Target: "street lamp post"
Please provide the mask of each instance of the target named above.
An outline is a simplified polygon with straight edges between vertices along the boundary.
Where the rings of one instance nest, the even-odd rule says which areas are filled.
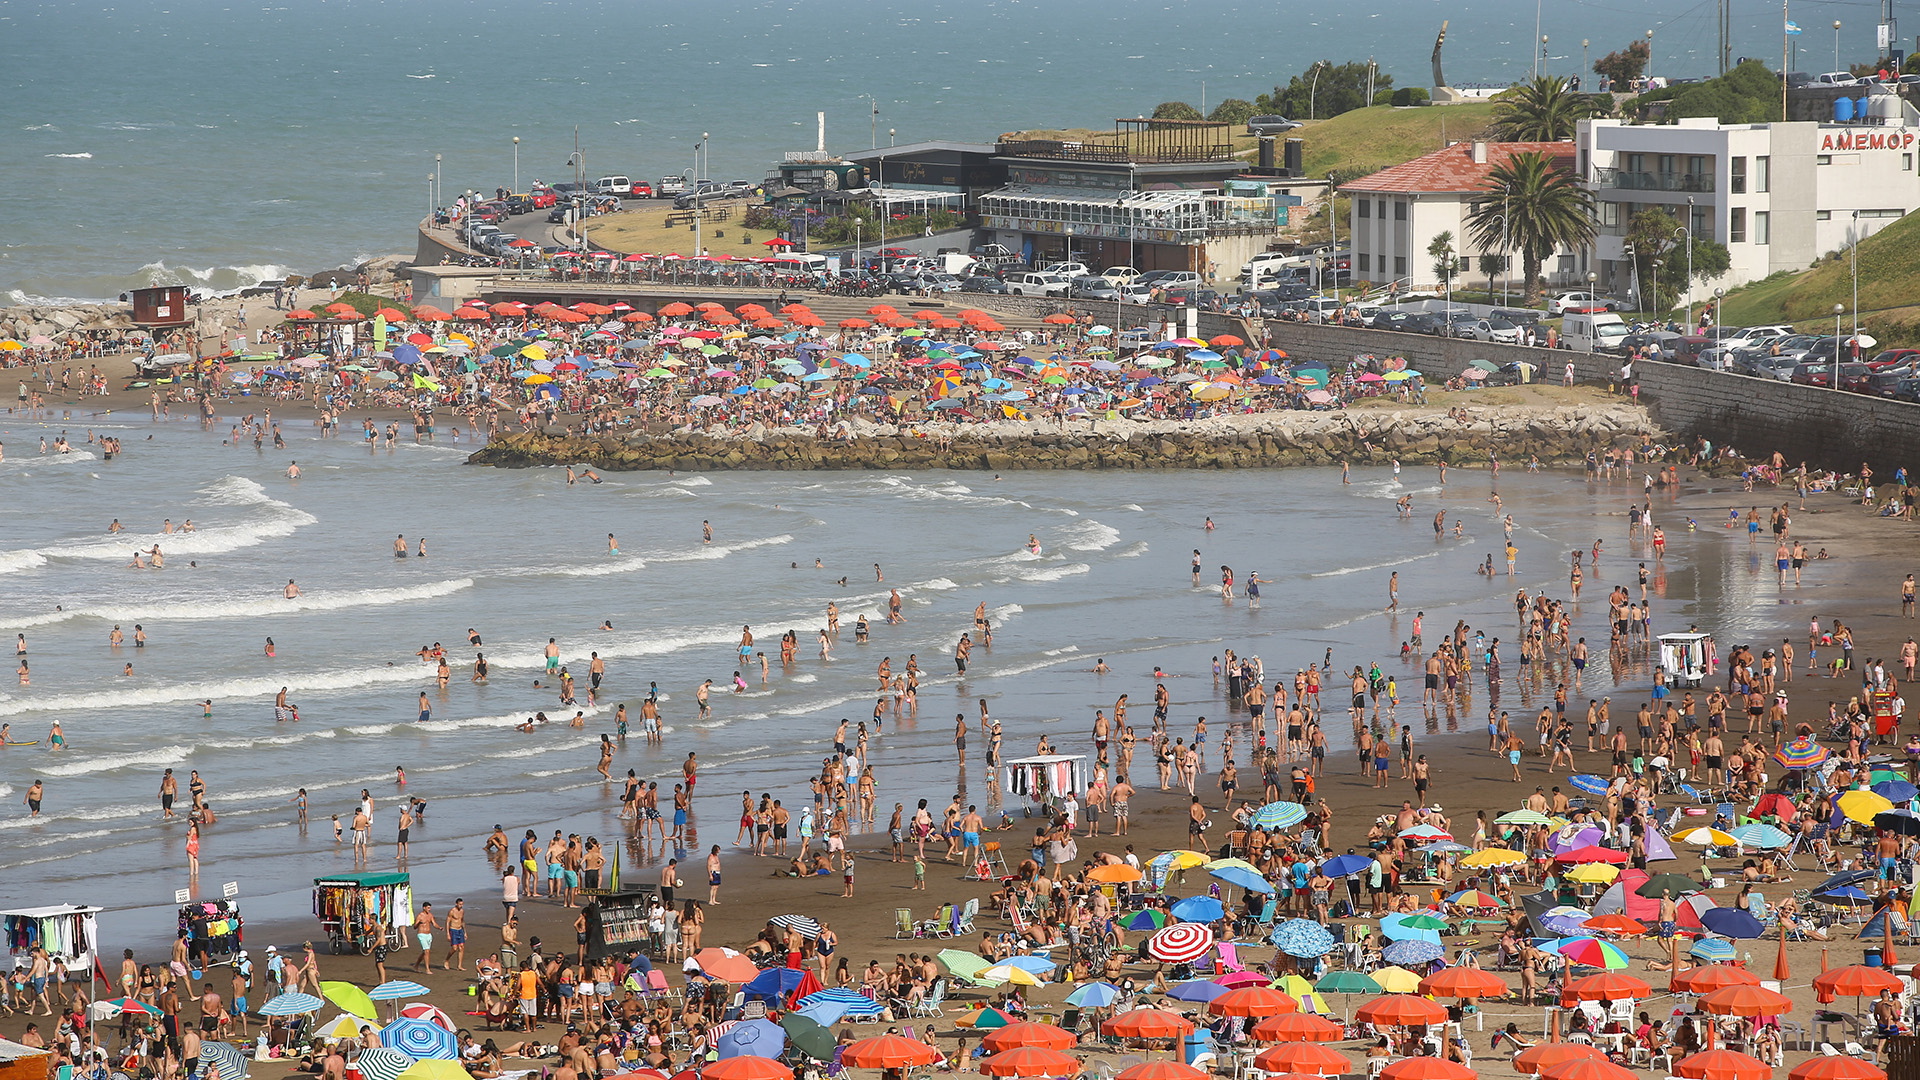
[[[520,191],[520,185],[518,175],[518,150],[520,142],[520,137],[516,136],[512,138],[513,148],[513,189],[516,193]]]
[[[428,210],[427,219],[430,228],[434,223],[435,207],[434,175],[428,174],[426,178],[428,197]]]
[[[1651,291],[1650,312],[1656,325],[1659,323],[1658,272],[1661,265],[1661,259],[1655,258],[1650,261],[1651,273]]]
[[[1835,338],[1833,370],[1829,389],[1838,389],[1839,384],[1838,375],[1842,343],[1841,336],[1841,320],[1846,306],[1837,302],[1833,306],[1835,321]]]
[[[1511,274],[1510,269],[1510,235],[1509,230],[1510,188],[1506,185],[1502,185],[1503,200],[1502,205],[1502,235],[1500,261],[1502,276],[1502,303],[1504,307],[1510,303],[1509,296]]]
[[[1652,49],[1654,34],[1654,30],[1649,29],[1644,32],[1648,48],[1648,56],[1646,70],[1646,79],[1650,85],[1653,75],[1653,71],[1652,62],[1653,58]]]
[[[1852,283],[1853,330],[1856,346],[1859,333],[1858,310],[1858,265],[1857,260],[1858,228],[1858,210],[1853,210],[1850,229],[1850,256]]]
[[[1717,286],[1714,291],[1713,312],[1713,319],[1712,323],[1716,328],[1723,325],[1722,309],[1726,289]],[[1730,355],[1727,360],[1730,362]]]
[[[1330,62],[1322,60],[1316,61],[1313,67],[1314,76],[1310,86],[1310,120],[1317,119],[1317,81],[1320,70]]]
[[[1834,31],[1834,69],[1836,72],[1840,70],[1840,32],[1842,25],[1842,21],[1837,19],[1832,22],[1832,27]]]
[[[435,159],[434,181],[435,187],[435,200],[437,206],[442,200],[441,175],[441,167],[442,155],[436,152]]]
[[[696,235],[695,259],[703,256],[702,222],[704,203],[698,186],[701,168],[701,151],[706,145],[710,135],[703,131],[701,138],[694,146],[694,201],[693,212]]]
[[[1684,299],[1686,306],[1686,319],[1684,329],[1692,327],[1691,296],[1691,285],[1693,278],[1693,255],[1691,225],[1692,219],[1693,197],[1688,197],[1688,224],[1676,229],[1674,233],[1675,237],[1684,237],[1687,256],[1688,274],[1683,286]]]
[[[1549,60],[1548,51],[1549,35],[1542,34],[1539,39],[1540,47],[1540,52],[1539,67],[1543,72]]]
[[[1583,38],[1581,43],[1582,51],[1582,65],[1580,77],[1584,82],[1584,76],[1589,72],[1588,61],[1589,39]]]

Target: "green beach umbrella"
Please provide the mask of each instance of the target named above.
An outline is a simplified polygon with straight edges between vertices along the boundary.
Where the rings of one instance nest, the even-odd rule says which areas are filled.
[[[782,1016],[779,1024],[787,1033],[790,1043],[812,1058],[821,1061],[832,1060],[836,1040],[830,1031],[811,1018],[795,1012],[790,1012]]]
[[[1333,971],[1321,977],[1314,985],[1313,989],[1317,992],[1351,994],[1364,993],[1377,994],[1383,992],[1381,985],[1371,977],[1363,973],[1352,971]]]
[[[1635,891],[1638,896],[1656,899],[1660,898],[1665,891],[1677,899],[1703,890],[1703,886],[1696,880],[1679,874],[1663,873],[1652,876]]]
[[[324,998],[350,1013],[371,1020],[377,1020],[378,1012],[375,1004],[363,989],[351,983],[339,981],[324,981],[320,985]]]
[[[776,385],[776,381],[768,377],[764,376],[755,380],[750,384],[753,388],[762,390],[769,389]]]
[[[513,355],[517,352],[517,348],[512,345],[502,345],[489,350],[489,355],[500,358],[505,358]]]
[[[1498,370],[1498,365],[1491,361],[1483,358],[1477,358],[1469,361],[1469,365],[1474,368],[1488,372],[1492,372]]]
[[[978,973],[992,966],[991,962],[973,953],[956,949],[945,949],[938,954],[937,959],[955,976],[969,982],[978,982]]]
[[[1400,925],[1409,928],[1428,930],[1445,930],[1449,924],[1445,921],[1429,914],[1419,914],[1407,918],[1400,921]]]
[[[714,356],[722,354],[725,350],[717,346],[709,344],[704,346],[700,349],[701,353],[707,356]]]
[[[671,377],[673,373],[670,369],[659,367],[655,367],[644,372],[644,376],[650,378]]]
[[[976,1013],[973,1028],[977,1031],[990,1030],[1008,1026],[1012,1021],[1002,1012],[993,1008],[987,1008]]]

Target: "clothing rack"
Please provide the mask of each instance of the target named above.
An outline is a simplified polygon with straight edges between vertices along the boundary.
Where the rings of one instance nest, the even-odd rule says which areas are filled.
[[[74,905],[55,906],[0,911],[0,933],[4,933],[7,946],[16,967],[29,962],[34,948],[43,948],[51,959],[71,972],[86,971],[90,980],[97,961],[99,908]]]
[[[1084,755],[1042,755],[1006,761],[1002,768],[1006,794],[1025,797],[1034,802],[1057,807],[1067,794],[1082,795],[1087,787]]]

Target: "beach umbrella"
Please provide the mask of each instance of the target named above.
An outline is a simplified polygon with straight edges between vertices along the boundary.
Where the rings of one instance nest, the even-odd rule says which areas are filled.
[[[1553,908],[1543,913],[1537,921],[1542,930],[1560,936],[1578,936],[1584,923],[1591,917],[1582,909],[1561,905]]]
[[[1847,818],[1858,823],[1870,825],[1877,814],[1893,809],[1893,804],[1885,798],[1869,790],[1853,790],[1841,795],[1836,805]]]
[[[1603,932],[1629,936],[1643,934],[1647,931],[1647,927],[1638,921],[1619,913],[1610,913],[1591,918],[1584,925],[1583,929],[1589,932]]]
[[[1213,933],[1204,925],[1195,921],[1171,925],[1157,932],[1147,940],[1145,950],[1148,956],[1167,963],[1192,963],[1211,949],[1214,943]]]
[[[1208,1011],[1216,1015],[1242,1017],[1262,1017],[1298,1011],[1298,1003],[1290,997],[1270,988],[1262,986],[1245,986],[1227,992],[1208,1003]]]
[[[764,969],[742,988],[750,998],[780,998],[799,988],[807,973],[802,970],[783,967]]]
[[[1630,860],[1626,851],[1589,844],[1572,850],[1562,852],[1554,856],[1554,862],[1567,865],[1599,862],[1619,865],[1623,865]]]
[[[1903,808],[1880,813],[1875,816],[1873,824],[1876,829],[1882,829],[1902,835],[1920,835],[1920,816],[1915,811]]]
[[[399,1016],[425,1020],[436,1024],[449,1031],[457,1033],[459,1027],[445,1011],[434,1005],[423,1002],[417,1002],[400,1007]]]
[[[772,925],[798,933],[803,937],[811,940],[819,938],[820,928],[818,922],[804,915],[790,914],[776,917],[768,921]]]
[[[324,998],[350,1013],[369,1019],[377,1019],[378,1014],[377,1008],[365,990],[351,983],[340,981],[326,981],[319,984]]]
[[[1807,735],[1793,740],[1774,753],[1773,758],[1785,767],[1791,769],[1808,769],[1816,767],[1825,761],[1830,752]]]
[[[381,1044],[401,1051],[417,1059],[434,1058],[457,1060],[459,1051],[458,1041],[454,1033],[426,1020],[411,1018],[401,1018],[381,1029]]]
[[[1602,1052],[1590,1044],[1578,1043],[1554,1043],[1541,1042],[1522,1051],[1512,1060],[1516,1069],[1523,1074],[1537,1074],[1543,1069],[1566,1061],[1586,1059],[1605,1059]]]
[[[1589,937],[1582,937],[1565,940],[1555,951],[1573,963],[1608,970],[1625,969],[1631,962],[1624,952],[1611,943]]]
[[[1321,868],[1322,872],[1333,879],[1352,876],[1368,870],[1372,865],[1372,859],[1357,855],[1340,855],[1326,861]]]
[[[1458,864],[1464,868],[1478,870],[1521,865],[1527,861],[1527,856],[1522,852],[1497,848],[1489,848],[1465,857]]]
[[[1714,964],[1684,971],[1673,977],[1671,981],[1673,991],[1697,994],[1706,994],[1726,987],[1743,985],[1758,986],[1761,980],[1758,975],[1746,969]]]
[[[1382,952],[1382,958],[1395,965],[1428,963],[1444,956],[1445,950],[1442,946],[1430,941],[1415,939],[1409,939],[1389,943]]]
[[[1253,1040],[1265,1042],[1335,1042],[1344,1040],[1344,1027],[1323,1017],[1300,1012],[1294,1012],[1264,1018],[1248,1033]]]
[[[1204,1080],[1211,1075],[1200,1069],[1179,1062],[1166,1060],[1155,1060],[1134,1065],[1117,1073],[1114,1080]]]
[[[1565,875],[1568,880],[1584,883],[1602,884],[1611,882],[1620,875],[1620,868],[1609,864],[1601,863],[1586,863],[1575,867]]]
[[[1703,887],[1697,880],[1669,872],[1650,876],[1634,893],[1640,896],[1659,900],[1664,894],[1671,894],[1675,898],[1700,892]]]
[[[1385,987],[1372,976],[1362,972],[1342,970],[1328,972],[1315,982],[1313,988],[1316,992],[1349,994],[1370,993],[1376,994],[1384,991]]]
[[[1730,835],[1718,829],[1707,827],[1700,827],[1675,835],[1672,839],[1699,846],[1730,847],[1737,845],[1738,841]]]
[[[1208,871],[1209,875],[1227,884],[1247,892],[1271,894],[1276,890],[1258,871],[1245,867],[1225,867]]]
[[[930,1065],[939,1059],[938,1050],[925,1043],[895,1035],[882,1035],[855,1041],[845,1046],[841,1053],[841,1064],[856,1068],[889,1069],[903,1069]]]
[[[1792,1000],[1777,992],[1758,985],[1735,985],[1721,988],[1702,995],[1698,1001],[1698,1008],[1715,1015],[1770,1016],[1793,1010]]]
[[[786,1015],[800,1017],[810,1020],[824,1028],[831,1027],[855,1008],[847,1002],[827,1000],[805,1005]]]
[[[1872,897],[1856,887],[1847,886],[1816,893],[1814,898],[1829,905],[1859,907],[1869,906],[1874,902]]]
[[[1084,1008],[1103,1008],[1112,1004],[1119,996],[1120,992],[1118,988],[1107,982],[1091,982],[1083,985],[1067,996],[1066,1004]]]
[[[1426,995],[1459,999],[1499,998],[1507,995],[1511,990],[1502,978],[1482,969],[1467,967],[1448,967],[1419,981],[1418,991]]]
[[[1267,1073],[1297,1073],[1319,1076],[1337,1076],[1352,1071],[1352,1062],[1341,1053],[1314,1042],[1289,1042],[1261,1051],[1254,1059],[1255,1067]]]
[[[1128,883],[1141,880],[1145,875],[1138,869],[1125,863],[1113,863],[1097,867],[1087,873],[1088,880],[1105,883]]]
[[[1852,965],[1823,972],[1814,978],[1813,985],[1824,1003],[1838,996],[1850,996],[1861,997],[1878,994],[1883,990],[1891,990],[1897,994],[1903,991],[1904,983],[1884,968],[1861,965]]]
[[[366,995],[373,1001],[387,1001],[427,995],[430,991],[426,986],[410,980],[394,980],[380,984]]]
[[[1550,825],[1552,820],[1544,814],[1530,809],[1521,809],[1504,814],[1496,818],[1496,823],[1510,825],[1531,826]]]
[[[1229,988],[1210,979],[1199,979],[1173,986],[1166,993],[1167,997],[1177,1000],[1197,1002],[1208,1002],[1227,993]]]
[[[1249,822],[1250,828],[1272,831],[1291,827],[1305,821],[1306,811],[1300,804],[1289,802],[1273,802],[1262,806],[1253,816]]]
[[[995,1054],[1022,1047],[1035,1047],[1062,1051],[1070,1049],[1077,1044],[1077,1038],[1074,1034],[1052,1024],[1025,1021],[1011,1024],[993,1031],[983,1039],[982,1044],[990,1053]]]
[[[1462,890],[1446,898],[1448,903],[1459,907],[1475,909],[1498,909],[1503,906],[1498,897],[1478,890]]]
[[[1789,1080],[1886,1080],[1887,1073],[1872,1063],[1850,1056],[1840,1055],[1832,1057],[1815,1057],[1792,1068],[1788,1074]]]
[[[1323,925],[1308,919],[1294,918],[1289,919],[1277,926],[1270,936],[1271,943],[1288,956],[1304,959],[1313,959],[1324,955],[1334,947],[1335,943],[1331,934]]]
[[[1183,899],[1175,903],[1171,909],[1174,917],[1183,921],[1205,923],[1210,923],[1224,917],[1224,906],[1220,900],[1207,896],[1196,896]]]
[[[134,998],[120,998],[94,1002],[95,1018],[104,1019],[123,1014],[138,1015],[159,1015],[159,1010],[143,1003]]]
[[[220,1080],[243,1080],[248,1074],[248,1056],[232,1044],[218,1041],[202,1041],[200,1049],[199,1062],[202,1076],[210,1068],[217,1069]]]
[[[787,1039],[786,1030],[779,1025],[763,1018],[741,1021],[718,1037],[715,1048],[720,1058],[725,1059],[743,1056],[776,1057],[785,1047]]]
[[[1431,1025],[1445,1023],[1447,1010],[1432,1000],[1409,993],[1390,993],[1366,1002],[1354,1013],[1357,1020],[1381,1026],[1405,1027],[1424,1024]]]
[[[1693,943],[1689,950],[1690,955],[1696,959],[1708,963],[1716,963],[1733,959],[1737,951],[1729,941],[1717,938],[1702,938]]]
[[[743,954],[731,949],[722,947],[707,947],[695,954],[694,960],[701,969],[712,978],[726,983],[743,985],[758,975],[759,969],[754,962]],[[715,397],[711,403],[716,403],[720,400]]]
[[[258,1011],[261,1016],[291,1016],[312,1013],[323,1007],[325,1003],[322,999],[308,994],[295,992],[278,995],[262,1005]]]
[[[1023,967],[1010,964],[1001,964],[983,970],[979,975],[980,981],[994,983],[1012,982],[1017,985],[1036,986],[1043,985],[1046,980]]]
[[[1884,780],[1871,786],[1871,790],[1897,804],[1911,802],[1920,792],[1920,788],[1906,780]]]
[[[1700,913],[1700,921],[1705,929],[1728,938],[1757,938],[1763,935],[1764,928],[1760,920],[1747,911],[1736,908],[1714,908]]]
[[[947,969],[954,976],[968,982],[979,982],[979,973],[992,966],[991,962],[973,953],[955,949],[944,949],[936,957]]]
[[[832,1060],[836,1042],[834,1035],[823,1025],[808,1015],[798,1012],[788,1012],[781,1017],[780,1025],[786,1032],[790,1044],[809,1056],[822,1061]]]
[[[1693,1054],[1674,1062],[1673,1074],[1692,1080],[1767,1080],[1772,1074],[1771,1066],[1746,1054],[1724,1049],[1714,1049]]]
[[[1549,1080],[1637,1080],[1634,1073],[1603,1058],[1573,1059],[1543,1068],[1539,1075]]]
[[[1167,1010],[1152,1008],[1136,1008],[1118,1014],[1100,1024],[1102,1034],[1123,1039],[1168,1039],[1179,1038],[1195,1030],[1195,1024],[1178,1013]]]
[[[1645,999],[1652,994],[1649,984],[1633,976],[1607,971],[1573,980],[1567,984],[1563,996],[1563,1000],[1597,1001],[1602,1000]]]
[[[1126,917],[1123,921],[1123,925],[1126,929],[1140,931],[1156,930],[1167,925],[1166,913],[1158,909],[1147,908]]]
[[[1477,1075],[1464,1065],[1438,1057],[1416,1056],[1401,1059],[1386,1066],[1379,1075],[1383,1080],[1472,1080]]]
[[[1254,970],[1224,972],[1210,980],[1230,989],[1246,986],[1272,986],[1272,980],[1265,972]]]
[[[792,1070],[772,1059],[750,1055],[742,1055],[722,1059],[706,1066],[700,1072],[701,1080],[793,1080],[794,1075]]]
[[[1397,966],[1387,966],[1376,969],[1369,975],[1381,988],[1384,992],[1391,995],[1412,994],[1416,992],[1421,978],[1411,971]]]
[[[1058,1051],[1039,1047],[1019,1047],[989,1056],[978,1064],[980,1071],[990,1076],[1011,1077],[1060,1077],[1077,1075],[1084,1071],[1084,1065],[1078,1059]]]
[[[418,1059],[399,1050],[385,1047],[362,1050],[355,1062],[364,1080],[398,1080]]]

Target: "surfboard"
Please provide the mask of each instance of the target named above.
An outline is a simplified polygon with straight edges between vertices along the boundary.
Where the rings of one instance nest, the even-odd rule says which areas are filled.
[[[39,745],[42,740],[24,741],[14,741],[10,740],[0,744],[6,746],[28,746]]]

